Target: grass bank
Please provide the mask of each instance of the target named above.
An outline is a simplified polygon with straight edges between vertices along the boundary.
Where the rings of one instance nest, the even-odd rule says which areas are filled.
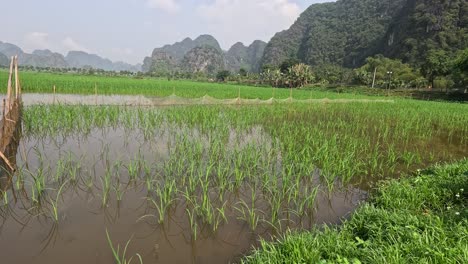
[[[385,182],[378,185],[369,202],[360,207],[349,220],[345,221],[340,227],[326,227],[303,233],[289,233],[276,242],[262,242],[262,246],[251,255],[244,258],[243,263],[468,263],[468,158],[458,163],[444,166],[436,166],[421,172],[414,176]]]
[[[410,89],[406,88],[390,89],[390,90],[382,88],[372,88],[364,86],[340,86],[320,87],[313,86],[304,88],[306,90],[312,90],[326,92],[330,92],[371,96],[385,97],[402,98],[423,100],[434,101],[443,101],[464,102],[468,102],[468,93],[464,93],[464,89],[454,89],[448,90],[442,89]]]

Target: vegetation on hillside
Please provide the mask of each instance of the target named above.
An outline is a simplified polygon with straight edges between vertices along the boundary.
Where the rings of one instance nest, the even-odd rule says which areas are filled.
[[[446,1],[442,0],[346,0],[341,0],[333,3],[317,4],[310,6],[288,30],[276,34],[268,44],[264,52],[263,64],[277,65],[289,58],[294,58],[313,66],[317,65],[332,64],[348,67],[357,67],[364,64],[366,58],[380,53],[392,59],[400,59],[405,63],[409,63],[418,67],[424,64],[427,54],[432,50],[444,50],[450,56],[468,45],[467,19],[468,15],[468,3],[463,0]]]
[[[327,64],[334,64],[342,66],[353,67],[359,66],[367,57],[373,55],[377,49],[374,45],[385,35],[387,29],[394,18],[398,15],[398,11],[403,7],[404,0],[350,0],[311,5],[288,30],[276,34],[267,45],[264,55],[263,64],[277,65],[289,58],[295,58],[305,63],[313,66]]]
[[[454,0],[450,1],[440,0],[408,0],[405,4],[397,18],[393,21],[388,30],[383,41],[379,46],[379,52],[390,58],[397,58],[416,66],[423,66],[426,62],[426,58],[430,56],[434,51],[443,50],[447,56],[452,57],[460,50],[468,47],[468,2],[465,0]]]
[[[180,42],[155,49],[150,57],[146,57],[142,68],[144,72],[153,76],[163,76],[185,74],[200,72],[200,68],[204,69],[201,73],[214,77],[215,73],[219,70],[228,70],[232,72],[237,72],[242,69],[252,72],[257,72],[260,68],[260,63],[266,43],[262,41],[257,40],[247,47],[242,43],[239,42],[235,44],[226,52],[221,49],[217,40],[212,35],[202,35],[194,40],[187,38]],[[199,58],[196,63],[186,64],[187,60],[193,59],[194,53],[201,53],[202,48],[206,54]],[[208,52],[208,48],[213,50]],[[212,69],[207,71],[208,68]]]
[[[197,47],[189,51],[184,57],[182,61],[182,68],[185,72],[194,73],[204,73],[208,75],[212,75],[216,74],[219,70],[223,70],[225,66],[223,54],[218,50],[210,46],[200,46],[202,47]]]
[[[265,42],[259,40],[255,40],[250,46],[246,47],[240,42],[235,44],[227,51],[225,55],[226,61],[226,69],[236,73],[242,69],[248,72],[258,73],[260,70],[260,61],[263,55],[264,50],[266,46]]]

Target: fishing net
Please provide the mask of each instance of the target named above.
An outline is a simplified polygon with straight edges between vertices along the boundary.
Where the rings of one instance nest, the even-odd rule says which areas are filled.
[[[126,95],[80,95],[58,94],[23,94],[23,102],[25,106],[43,104],[83,105],[111,105],[134,106],[166,106],[189,105],[267,105],[276,104],[299,103],[305,104],[322,103],[353,103],[357,102],[364,103],[393,103],[393,100],[371,99],[330,99],[326,98],[322,99],[297,99],[291,98],[281,99],[271,98],[266,100],[237,98],[229,99],[219,99],[206,95],[199,98],[188,98],[172,95],[165,97],[128,96]]]

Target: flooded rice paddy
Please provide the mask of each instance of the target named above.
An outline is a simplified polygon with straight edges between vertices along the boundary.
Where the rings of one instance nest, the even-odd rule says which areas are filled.
[[[26,108],[24,116],[23,135],[17,148],[16,159],[17,171],[12,174],[5,170],[0,181],[2,191],[0,207],[0,249],[3,263],[115,263],[111,248],[120,246],[120,255],[129,240],[125,259],[133,258],[133,263],[139,263],[139,254],[144,263],[236,263],[263,239],[271,240],[289,230],[308,230],[319,224],[338,224],[362,202],[376,180],[387,177],[395,177],[402,172],[410,173],[431,163],[453,160],[466,156],[468,141],[464,115],[448,115],[452,123],[436,122],[444,119],[439,114],[426,117],[424,122],[414,123],[415,117],[405,115],[425,111],[408,106],[405,112],[389,112],[385,106],[363,106],[357,104],[348,106],[189,107],[156,109],[75,106],[39,106]],[[427,127],[439,127],[429,134]]]
[[[93,130],[90,135],[59,138],[23,139],[18,150],[26,149],[25,159],[20,158],[18,165],[26,182],[6,199],[12,199],[2,211],[2,226],[0,246],[6,252],[11,252],[3,260],[7,263],[30,263],[31,259],[36,263],[64,262],[71,263],[112,263],[112,258],[105,232],[107,227],[113,240],[124,243],[134,235],[128,252],[139,252],[148,263],[226,263],[245,253],[255,244],[259,236],[267,238],[281,230],[273,227],[262,218],[271,214],[268,201],[259,187],[254,190],[258,192],[252,199],[252,186],[243,182],[234,191],[226,190],[223,195],[218,188],[209,185],[206,193],[197,186],[191,195],[202,198],[205,194],[212,203],[209,208],[215,215],[212,225],[201,214],[197,228],[196,241],[185,208],[194,206],[185,196],[184,189],[173,193],[171,205],[167,205],[165,215],[159,220],[159,198],[155,189],[162,187],[173,174],[166,171],[163,163],[171,162],[170,153],[176,151],[168,145],[176,139],[177,135],[157,134],[154,141],[148,141],[138,132],[127,133],[120,129],[103,130]],[[340,218],[350,213],[364,193],[351,188],[345,192],[337,192],[329,197],[321,192],[317,196],[317,209],[307,216],[299,217],[291,211],[288,222],[286,213],[278,214],[278,224],[283,228],[308,228],[315,223],[338,223]],[[265,135],[255,128],[250,134],[239,135],[231,134],[228,145],[231,151],[240,151],[254,144],[266,145]],[[241,200],[249,205],[254,201],[259,224],[254,233],[238,209],[242,207]],[[36,174],[44,174],[46,188],[40,196],[30,191],[34,183],[28,182]],[[59,222],[53,220],[53,203],[57,203]],[[55,201],[60,184],[66,184]],[[105,178],[108,173],[111,181],[106,188]],[[278,157],[272,166],[281,166]],[[279,211],[287,212],[287,208],[280,205]],[[225,208],[222,217],[217,208]],[[174,184],[186,179],[176,178]],[[207,144],[206,139],[201,139],[200,144]],[[204,174],[195,177],[204,180]],[[213,224],[220,225],[215,231]],[[182,173],[176,177],[185,177]],[[194,138],[199,133],[193,132]],[[266,146],[266,151],[272,146]],[[191,160],[181,160],[187,163]]]

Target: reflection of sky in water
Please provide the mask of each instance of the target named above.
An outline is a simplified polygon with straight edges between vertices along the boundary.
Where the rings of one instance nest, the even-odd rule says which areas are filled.
[[[46,198],[41,207],[30,203],[32,179],[27,172],[24,189],[15,187],[8,191],[9,204],[1,209],[0,246],[3,252],[9,252],[1,258],[7,263],[111,263],[112,257],[105,233],[107,227],[115,244],[120,243],[122,247],[133,234],[134,236],[128,250],[129,254],[139,252],[147,263],[224,263],[237,258],[248,252],[260,236],[269,239],[274,232],[268,225],[262,223],[253,234],[245,222],[238,219],[238,212],[235,208],[241,199],[250,204],[251,191],[249,186],[242,186],[237,194],[229,193],[224,198],[229,205],[226,211],[227,221],[214,234],[211,227],[200,225],[197,241],[192,241],[190,227],[185,210],[187,204],[179,194],[177,206],[168,211],[168,219],[164,225],[158,225],[155,218],[143,216],[157,213],[144,198],[148,195],[143,179],[129,184],[126,166],[137,158],[153,165],[152,172],[158,174],[158,167],[171,158],[174,148],[174,140],[183,134],[191,142],[199,142],[205,150],[209,148],[209,137],[194,129],[162,127],[146,140],[141,131],[119,129],[95,129],[88,136],[76,135],[63,138],[23,138],[18,155],[18,167],[36,173],[41,163],[49,178],[47,182]],[[306,216],[301,218],[290,214],[290,221],[284,221],[283,228],[306,229],[315,223],[339,223],[341,217],[346,217],[364,197],[362,192],[349,188],[345,191],[333,193],[330,197],[320,190],[316,201],[317,209],[312,217]],[[259,153],[267,152],[276,146],[270,136],[265,133],[261,127],[254,127],[244,132],[230,131],[225,146],[227,151],[240,151],[256,145]],[[78,167],[76,182],[67,186],[58,202],[60,220],[57,225],[48,216],[51,210],[50,201],[55,198],[57,186],[52,180],[59,160],[68,160]],[[100,179],[107,169],[119,165],[114,171],[113,187],[118,186],[116,182],[118,177],[124,200],[117,202],[115,193],[111,191],[109,205],[101,207],[102,184]],[[257,190],[256,208],[268,215],[269,207],[261,192]],[[281,165],[281,154],[273,158]],[[218,191],[214,188],[210,193],[215,197]],[[318,178],[318,169],[313,176]],[[281,217],[286,218],[284,212]]]
[[[151,105],[151,100],[143,96],[110,95],[109,96],[99,95],[82,95],[60,94],[23,94],[22,97],[24,106],[27,106],[41,104],[70,104],[97,105],[95,104],[104,105]]]

